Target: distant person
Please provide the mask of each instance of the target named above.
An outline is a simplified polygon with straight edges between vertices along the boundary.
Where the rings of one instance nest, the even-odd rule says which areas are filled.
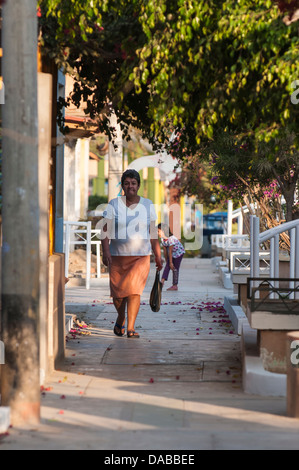
[[[155,254],[156,268],[162,270],[161,252],[156,227],[156,213],[152,201],[137,195],[140,187],[140,177],[137,171],[128,169],[124,172],[121,179],[121,185],[124,195],[112,199],[104,212],[104,217],[107,221],[103,228],[105,236],[102,241],[103,255],[103,262],[109,270],[111,296],[118,315],[114,328],[114,334],[122,337],[125,333],[126,308],[127,306],[127,338],[139,338],[139,334],[135,330],[135,322],[139,311],[140,301],[150,270],[150,260],[151,250]]]
[[[168,279],[169,273],[172,269],[173,277],[173,285],[166,290],[171,291],[177,291],[178,287],[179,273],[181,262],[185,253],[185,250],[181,242],[171,232],[168,225],[159,223],[158,226],[158,234],[161,239],[161,242],[163,247],[165,260],[166,260],[166,265],[164,269],[161,281],[163,285]]]

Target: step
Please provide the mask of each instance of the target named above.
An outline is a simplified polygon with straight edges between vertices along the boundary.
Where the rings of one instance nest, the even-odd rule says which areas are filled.
[[[243,389],[245,393],[256,395],[265,396],[286,397],[287,393],[287,378],[286,374],[282,374],[266,371],[263,366],[262,360],[259,356],[257,344],[257,330],[252,329],[249,324],[244,322],[242,329],[242,339],[241,344],[243,368]]]
[[[68,313],[66,313],[65,316],[65,331],[67,335],[73,327],[73,326],[75,315]]]
[[[211,261],[212,265],[216,267],[217,269],[219,266],[221,262],[222,264],[222,257],[220,256],[216,256],[212,258],[211,257]]]

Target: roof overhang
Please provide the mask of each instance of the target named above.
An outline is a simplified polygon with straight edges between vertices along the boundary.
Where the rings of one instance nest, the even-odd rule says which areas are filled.
[[[84,138],[88,138],[98,133],[99,133],[99,127],[97,122],[87,117],[77,117],[66,114],[65,119],[65,125],[69,130],[66,135],[70,138],[76,138],[74,139]]]

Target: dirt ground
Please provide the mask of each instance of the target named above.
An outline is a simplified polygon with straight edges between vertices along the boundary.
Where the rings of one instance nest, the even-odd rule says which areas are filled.
[[[76,278],[80,278],[85,277],[86,273],[86,251],[82,249],[77,249],[73,252],[69,254],[69,279]],[[96,277],[97,269],[97,259],[96,255],[92,254],[91,257],[91,277]],[[101,275],[107,272],[105,267],[101,262]]]

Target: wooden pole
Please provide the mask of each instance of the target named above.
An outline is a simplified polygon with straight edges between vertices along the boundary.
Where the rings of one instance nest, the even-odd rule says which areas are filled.
[[[7,0],[3,6],[2,38],[3,50],[3,77],[5,85],[5,103],[2,107],[3,123],[3,160],[2,164],[3,180],[3,225],[1,337],[5,346],[5,364],[2,369],[1,386],[2,405],[11,407],[11,425],[17,425],[38,423],[40,414],[39,346],[39,211],[38,174],[38,135],[37,82],[37,0]]]

